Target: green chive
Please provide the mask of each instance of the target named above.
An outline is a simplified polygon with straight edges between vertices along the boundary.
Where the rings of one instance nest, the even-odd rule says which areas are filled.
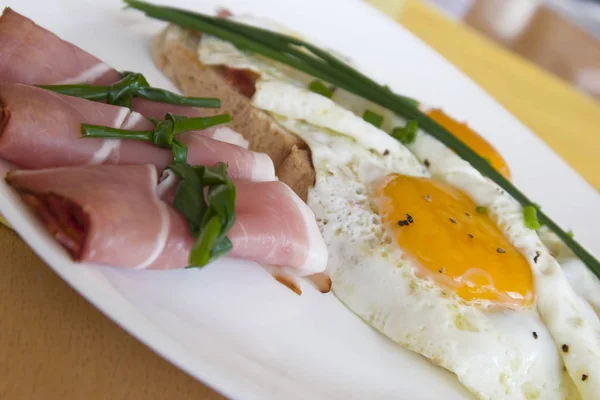
[[[221,225],[219,217],[216,215],[209,219],[209,220],[198,236],[195,243],[192,248],[189,261],[192,266],[200,268],[209,263],[210,259],[211,249],[217,240],[221,230]]]
[[[173,163],[176,164],[181,164],[186,162],[187,158],[188,151],[187,146],[183,143],[175,139],[172,142],[171,147],[173,155]]]
[[[136,95],[151,101],[170,104],[203,108],[220,108],[221,104],[220,100],[215,98],[188,97],[179,95],[178,94],[161,89],[149,87],[147,88],[140,88]]]
[[[190,232],[196,239],[189,257],[190,268],[199,268],[216,259],[228,253],[233,245],[226,235],[235,222],[236,187],[227,174],[227,165],[223,163],[218,163],[212,168],[204,166],[191,166],[186,163],[171,165],[167,167],[180,177],[173,204],[187,219]]]
[[[154,135],[154,131],[131,131],[127,130],[87,124],[81,124],[80,130],[81,128],[82,137],[87,138],[121,139],[138,140],[151,142]]]
[[[325,85],[322,81],[318,80],[313,80],[309,85],[309,90],[315,93],[319,94],[328,98],[330,98],[333,96],[334,90],[331,88]]]
[[[380,129],[382,125],[385,118],[381,115],[369,110],[365,110],[363,114],[363,120]]]
[[[218,125],[226,124],[232,120],[231,116],[228,114],[222,114],[206,117],[198,117],[190,118],[183,116],[174,115],[169,113],[168,116],[174,123],[174,134],[177,135],[181,133],[198,130],[203,130]]]
[[[184,106],[188,106],[208,108],[220,108],[220,100],[213,98],[203,98],[182,96],[166,90],[151,87],[143,75],[139,73],[126,71],[122,73],[122,79],[108,86],[102,86],[87,84],[59,85],[39,85],[38,87],[56,92],[62,94],[86,99],[96,101],[105,101],[109,104],[131,108],[131,100],[135,97],[140,97],[151,101]]]
[[[483,206],[477,206],[476,208],[476,212],[482,214],[487,214],[487,208]]]
[[[532,205],[530,205],[523,208],[524,222],[526,227],[533,230],[538,230],[541,226],[540,222],[538,220],[536,207]]]
[[[415,141],[418,128],[418,122],[414,120],[410,120],[404,127],[395,127],[392,131],[391,135],[405,145],[411,144]]]
[[[82,98],[94,101],[106,100],[108,92],[107,86],[96,86],[88,84],[76,84],[74,85],[38,85],[36,86],[44,89],[49,90],[65,95]]]
[[[81,124],[82,137],[87,138],[102,138],[123,139],[147,141],[161,148],[170,148],[173,153],[173,160],[175,164],[185,163],[187,158],[187,146],[182,142],[175,140],[176,135],[190,131],[203,130],[213,126],[223,124],[231,121],[230,114],[223,114],[207,117],[200,117],[192,118],[166,113],[165,119],[161,120],[153,118],[151,120],[155,126],[154,131],[135,131],[88,124]]]
[[[574,236],[574,232],[572,230],[568,230],[567,233],[569,237],[573,238]]]

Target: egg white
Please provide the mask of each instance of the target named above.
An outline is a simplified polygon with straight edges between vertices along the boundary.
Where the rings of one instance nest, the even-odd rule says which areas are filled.
[[[593,309],[600,309],[600,281],[580,260],[576,258],[558,237],[545,228],[540,231],[541,238],[536,232],[525,227],[521,206],[495,184],[483,176],[439,141],[420,130],[415,141],[406,147],[422,162],[428,161],[432,175],[436,178],[462,190],[477,203],[488,208],[507,238],[527,259],[534,275],[537,309],[551,333],[572,379],[584,399],[600,398],[600,379],[590,380],[590,373],[600,367],[600,322]],[[357,114],[373,107],[372,103],[341,90],[334,99]],[[378,109],[385,117],[386,125],[381,127],[389,132],[396,126],[402,126],[407,122],[388,110]],[[565,344],[569,347],[568,353],[561,350]],[[560,264],[554,256],[563,255]]]
[[[277,116],[279,123],[302,137],[311,148],[317,177],[315,186],[309,194],[308,204],[315,213],[330,254],[327,271],[330,275],[336,296],[365,321],[398,343],[429,358],[436,364],[454,372],[466,387],[483,399],[565,399],[569,391],[573,392],[571,379],[564,374],[562,361],[550,334],[534,308],[523,310],[491,310],[466,304],[454,294],[429,281],[416,276],[416,266],[403,257],[403,252],[387,235],[379,216],[372,208],[373,185],[378,179],[394,172],[417,176],[429,176],[420,165],[406,159],[404,154],[395,150],[384,156],[365,149],[349,138],[298,120]]]
[[[538,232],[540,239],[560,264],[569,283],[578,296],[586,300],[588,304],[592,307],[597,315],[600,315],[600,279],[578,258],[574,254],[564,243],[560,238],[544,225]]]
[[[586,302],[573,291],[558,263],[534,231],[525,228],[520,205],[434,138],[420,131],[416,141],[407,148],[358,116],[367,108],[386,116],[383,129],[388,130],[405,122],[391,113],[339,89],[331,100],[307,90],[308,77],[265,59],[241,52],[228,43],[207,36],[200,41],[199,56],[204,63],[249,69],[260,74],[252,101],[255,106],[271,113],[279,123],[305,140],[311,149],[317,177],[308,202],[315,213],[330,253],[328,268],[335,293],[354,313],[398,343],[427,357],[437,364],[454,372],[462,383],[481,398],[530,399],[600,398],[600,378],[593,375],[600,368],[600,322]],[[529,262],[535,279],[536,307],[517,310],[500,310],[466,304],[452,292],[415,275],[416,266],[403,258],[402,251],[388,236],[372,206],[373,183],[390,173],[434,177],[462,190],[478,204],[487,206],[493,218],[509,240]],[[429,171],[421,164],[426,158],[431,164]],[[562,344],[568,344],[569,352],[561,351]]]

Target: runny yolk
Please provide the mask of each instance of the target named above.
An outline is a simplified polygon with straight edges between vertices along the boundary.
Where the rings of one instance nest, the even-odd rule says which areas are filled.
[[[487,302],[507,307],[524,306],[532,303],[534,296],[533,279],[530,267],[525,259],[510,243],[488,215],[477,212],[476,204],[462,192],[444,183],[428,179],[393,174],[378,189],[376,205],[385,225],[407,257],[417,264],[419,276],[430,278],[438,284],[454,292],[463,299],[470,302]]]
[[[458,122],[438,109],[433,109],[427,113],[429,117],[445,128],[459,139],[469,146],[475,152],[482,157],[488,159],[494,168],[508,179],[511,179],[511,174],[507,164],[503,158],[492,145],[466,124]]]

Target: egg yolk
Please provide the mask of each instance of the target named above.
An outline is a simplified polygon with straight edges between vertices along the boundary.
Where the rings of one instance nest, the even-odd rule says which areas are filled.
[[[510,180],[511,174],[506,162],[493,146],[477,133],[467,126],[467,124],[461,123],[453,119],[437,108],[428,112],[428,116],[442,126],[467,145],[480,156],[489,160],[492,166],[505,177]]]
[[[532,303],[534,296],[532,272],[526,260],[511,244],[487,214],[462,192],[444,183],[429,179],[394,174],[386,178],[378,190],[376,204],[385,226],[408,258],[417,264],[419,276],[429,278],[438,284],[452,291],[467,302],[493,303],[508,307],[525,306]]]

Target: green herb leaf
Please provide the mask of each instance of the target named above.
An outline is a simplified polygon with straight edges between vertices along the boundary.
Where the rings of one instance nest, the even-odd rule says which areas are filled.
[[[319,94],[328,98],[330,98],[333,96],[334,90],[329,87],[323,83],[324,82],[317,80],[313,80],[309,85],[309,90],[315,93]]]
[[[163,120],[157,122],[155,128],[153,138],[153,142],[156,146],[164,148],[170,148],[172,144],[175,135],[174,132],[174,122],[168,119]]]
[[[227,165],[223,163],[217,163],[214,167],[210,168],[206,166],[191,166],[187,164],[176,164],[168,167],[181,178],[175,197],[174,206],[187,218],[191,234],[197,238],[190,254],[190,267],[202,267],[211,261],[224,255],[231,250],[232,245],[226,235],[235,222],[236,188],[227,174]],[[206,200],[203,192],[208,187]]]
[[[236,191],[232,181],[228,179],[227,181],[222,184],[218,184],[211,186],[208,192],[208,201],[214,211],[220,218],[224,230],[229,230],[235,221],[235,212],[234,208],[236,197]]]
[[[231,251],[232,247],[232,243],[228,237],[224,236],[219,239],[215,241],[211,253],[211,257],[210,261],[213,261],[225,255]]]
[[[200,223],[206,211],[207,207],[204,196],[203,185],[200,178],[194,169],[188,164],[177,164],[167,167],[181,178],[177,188],[173,203],[174,207],[185,216],[188,221],[189,229],[194,236],[198,234],[201,225]]]
[[[44,89],[49,90],[65,95],[82,98],[90,100],[95,101],[105,100],[107,96],[108,92],[107,87],[103,86],[96,86],[88,84],[76,84],[72,85],[38,85],[36,86]]]
[[[155,131],[134,131],[95,125],[81,124],[81,130],[83,138],[106,138],[127,139],[147,141],[152,143],[159,147],[172,149],[174,163],[178,164],[186,162],[188,149],[185,144],[175,139],[176,135],[190,131],[197,130],[202,130],[217,125],[229,122],[231,118],[229,114],[224,114],[208,117],[204,117],[190,118],[167,113],[164,120],[150,119],[155,125]]]
[[[216,98],[211,98],[189,97],[179,95],[175,93],[160,89],[150,87],[146,88],[139,88],[136,94],[136,97],[140,97],[155,102],[202,108],[220,108],[221,104],[220,100]]]
[[[173,163],[175,164],[179,164],[186,163],[187,158],[188,150],[187,146],[183,143],[175,139],[172,142],[171,147],[173,155]]]
[[[537,210],[535,206],[531,205],[530,205],[523,208],[524,222],[526,227],[530,229],[536,230],[540,229],[541,226],[539,220],[538,222],[537,214]]]
[[[383,124],[384,118],[382,115],[376,113],[369,110],[365,110],[363,114],[363,120],[364,120],[369,123],[378,128],[381,128],[382,124]]]
[[[414,120],[409,120],[405,126],[406,127],[395,127],[392,131],[392,136],[398,140],[405,145],[411,144],[415,141],[418,128],[418,122]]]
[[[223,163],[218,163],[215,167],[211,168],[202,165],[198,165],[193,167],[201,178],[201,180],[204,185],[214,185],[218,184],[225,183],[228,179],[221,169],[221,165],[226,165]]]
[[[221,223],[218,216],[214,215],[206,222],[200,231],[192,248],[189,260],[191,265],[198,267],[202,267],[210,262],[211,258],[212,249],[221,232]]]
[[[487,214],[487,208],[483,206],[477,206],[476,208],[476,212],[482,214]]]
[[[152,142],[153,141],[154,131],[132,131],[96,125],[85,124],[81,124],[80,128],[83,138],[123,139],[136,140]]]
[[[203,98],[182,96],[164,89],[152,88],[142,74],[126,71],[122,73],[122,79],[108,86],[102,86],[87,84],[59,85],[38,85],[38,87],[66,95],[83,98],[96,101],[105,101],[109,104],[131,108],[133,97],[140,97],[152,101],[184,106],[188,106],[208,108],[220,108],[220,100],[213,98]]]
[[[185,132],[197,130],[203,130],[215,126],[225,124],[231,122],[232,118],[229,114],[221,114],[213,116],[203,117],[197,117],[191,118],[183,116],[180,116],[168,113],[165,118],[173,122],[173,133],[177,135]]]

